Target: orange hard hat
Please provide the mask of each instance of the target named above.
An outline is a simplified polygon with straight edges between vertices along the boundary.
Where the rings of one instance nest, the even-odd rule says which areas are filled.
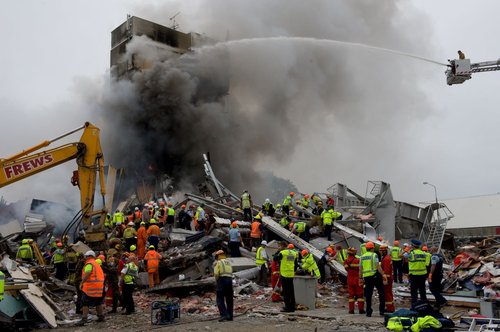
[[[106,262],[104,261],[106,260],[104,254],[103,256],[102,254],[97,257],[97,258],[101,260],[102,262]]]
[[[329,254],[333,254],[334,251],[333,248],[329,247],[327,247],[326,250]]]
[[[305,199],[308,199],[310,197],[308,196],[310,195],[306,194],[304,195]]]
[[[181,206],[182,209],[186,208],[186,205],[184,204],[182,205]]]
[[[293,230],[294,224],[292,221],[289,225],[289,229],[292,230]]]
[[[59,241],[56,245],[58,246],[56,247],[62,248],[63,246],[64,245],[60,242]]]
[[[394,243],[395,246],[398,246],[399,245],[399,241],[397,240],[395,240]]]
[[[383,239],[383,237],[382,236],[378,236],[378,241],[382,241]]]
[[[365,246],[366,249],[373,249],[374,247],[374,243],[370,241],[371,242],[367,242]]]
[[[294,245],[290,243],[291,244],[288,244],[287,248],[290,249],[294,249]]]
[[[306,249],[305,249],[301,251],[301,256],[303,257],[307,255],[308,254],[309,254],[308,250]]]
[[[236,228],[238,225],[236,221],[235,221],[231,223],[231,226],[234,228]]]
[[[423,246],[422,249],[424,251],[428,251],[428,247],[427,246]]]
[[[293,192],[294,191],[290,192],[290,196],[292,196],[292,197],[296,194]]]

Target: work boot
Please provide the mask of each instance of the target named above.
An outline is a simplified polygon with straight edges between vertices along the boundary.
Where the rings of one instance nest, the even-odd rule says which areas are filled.
[[[366,316],[369,317],[373,316],[372,315],[373,310],[372,309],[368,309],[366,312]]]
[[[350,310],[349,309],[348,314],[354,314],[354,310]]]
[[[365,310],[359,310],[359,314],[365,314],[366,313]]]
[[[227,320],[229,319],[225,316],[222,317],[217,321],[222,322]]]
[[[104,322],[105,320],[105,316],[98,316],[97,322]]]

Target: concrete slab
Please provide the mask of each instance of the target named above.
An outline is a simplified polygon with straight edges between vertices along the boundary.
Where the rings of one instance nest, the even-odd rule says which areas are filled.
[[[26,300],[32,307],[42,318],[50,327],[55,328],[57,327],[56,314],[54,310],[47,304],[43,298],[43,293],[38,287],[33,284],[29,284],[29,289],[21,290],[20,292]]]
[[[255,260],[247,257],[230,257],[225,259],[228,260],[231,265],[233,269],[233,272],[236,272],[249,269],[255,267],[256,267],[256,265]]]

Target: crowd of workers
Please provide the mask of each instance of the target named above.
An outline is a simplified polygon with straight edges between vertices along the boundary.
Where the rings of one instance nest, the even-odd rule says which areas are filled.
[[[374,289],[379,293],[379,314],[395,311],[392,289],[394,283],[410,283],[412,306],[419,300],[427,301],[425,287],[428,280],[430,290],[436,299],[436,307],[446,305],[446,299],[440,294],[443,275],[443,257],[437,253],[437,248],[430,248],[429,252],[418,240],[412,240],[410,245],[406,243],[401,248],[397,240],[389,250],[388,245],[369,242],[361,245],[359,256],[356,248],[330,244],[318,262],[308,250],[297,251],[292,243],[280,242],[276,255],[269,257],[265,228],[262,222],[264,216],[275,217],[276,212],[284,216],[276,222],[308,242],[310,237],[310,225],[307,221],[307,216],[298,209],[293,208],[292,199],[296,193],[292,192],[283,199],[283,204],[272,204],[269,199],[265,200],[260,213],[253,215],[253,201],[247,190],[241,196],[240,206],[244,219],[251,222],[248,247],[256,251],[256,264],[259,268],[257,284],[272,287],[271,300],[284,302],[283,312],[292,312],[296,309],[293,280],[296,274],[310,275],[322,283],[327,282],[327,268],[334,259],[344,266],[348,277],[339,279],[347,285],[348,293],[349,313],[354,315],[356,302],[360,314],[373,315],[372,300]],[[187,229],[206,230],[210,225],[210,217],[202,205],[182,205],[176,214],[171,202],[158,201],[145,204],[142,210],[137,207],[125,214],[117,210],[113,215],[109,214],[104,225],[108,231],[107,242],[109,249],[98,253],[90,250],[81,255],[68,242],[68,238],[52,238],[44,255],[45,263],[53,264],[56,278],[77,286],[77,312],[83,315],[78,325],[85,325],[90,307],[96,307],[99,322],[104,320],[104,302],[113,308],[109,313],[116,313],[120,304],[124,315],[136,312],[132,296],[139,271],[148,272],[150,288],[160,284],[159,267],[162,256],[159,251],[160,232],[170,233],[175,223],[180,227]],[[217,304],[221,316],[220,321],[233,320],[232,268],[223,249],[214,253],[214,274],[217,284]],[[296,200],[295,204],[304,208],[312,208],[312,213],[321,220],[322,235],[330,241],[333,223],[342,219],[342,214],[334,209],[334,200],[328,196],[325,209],[321,198],[314,196],[304,195],[301,200]],[[227,237],[229,252],[232,257],[241,257],[240,247],[245,246],[237,221],[232,221]],[[34,257],[30,240],[24,239],[17,253],[16,259],[30,263]]]

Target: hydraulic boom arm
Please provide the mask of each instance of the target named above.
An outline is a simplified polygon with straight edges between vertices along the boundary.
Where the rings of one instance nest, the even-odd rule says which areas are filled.
[[[457,59],[453,60],[448,60],[449,64],[446,71],[447,85],[460,84],[472,78],[472,73],[494,71],[500,70],[500,59],[494,61],[490,61],[475,63],[471,64],[470,59]]]

